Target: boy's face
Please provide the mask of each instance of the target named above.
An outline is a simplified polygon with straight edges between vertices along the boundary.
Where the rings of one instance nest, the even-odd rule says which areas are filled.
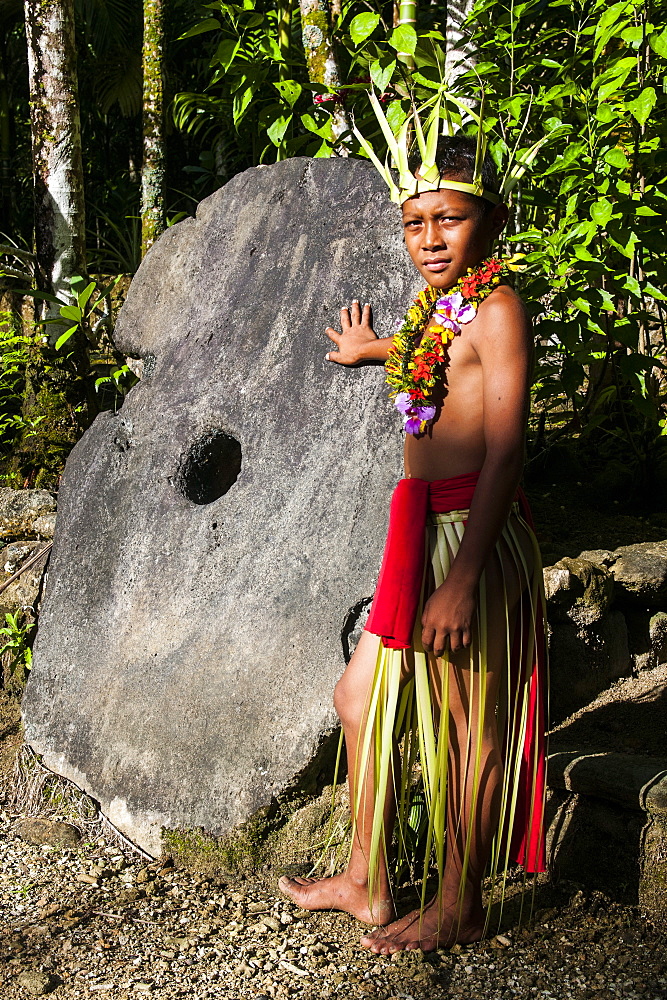
[[[405,201],[402,208],[405,242],[411,257],[419,272],[431,286],[441,289],[448,289],[469,269],[489,255],[493,239],[497,237],[507,222],[507,205],[501,204],[491,207],[485,212],[481,211],[477,199],[463,192],[442,189],[423,193]]]

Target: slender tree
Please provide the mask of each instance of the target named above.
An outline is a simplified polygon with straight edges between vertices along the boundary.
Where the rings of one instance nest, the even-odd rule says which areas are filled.
[[[470,14],[475,0],[448,0],[447,4],[446,27],[446,39],[447,47],[445,61],[446,76],[450,84],[454,83],[457,78],[474,66],[476,59],[475,46],[469,41],[469,33],[464,32],[463,25]]]
[[[142,256],[146,253],[165,228],[165,164],[163,84],[164,22],[162,0],[144,0],[143,8],[144,14],[143,47],[142,61],[143,71],[143,143],[141,219],[142,223]]]
[[[85,275],[85,207],[76,64],[74,17],[74,0],[25,0],[25,15],[29,73],[34,189],[36,271],[37,286],[65,301],[73,300],[69,279],[75,275]],[[57,307],[51,307],[51,312],[58,316]]]
[[[332,36],[329,5],[327,0],[299,0],[302,24],[302,36],[309,78],[314,83],[322,84],[334,90],[340,88],[343,82],[334,48]],[[342,103],[338,103],[335,111],[332,116],[332,126],[334,134],[337,138],[350,128],[350,122]]]
[[[394,5],[394,18],[395,26],[400,25],[407,25],[416,28],[417,4],[416,0],[398,0]],[[397,52],[399,58],[404,64],[409,73],[413,72],[415,68],[415,61],[412,54],[403,52]]]

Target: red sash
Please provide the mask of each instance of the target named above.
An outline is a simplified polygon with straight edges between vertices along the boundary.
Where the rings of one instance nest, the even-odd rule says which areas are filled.
[[[424,574],[426,520],[428,512],[442,513],[469,509],[480,472],[475,472],[432,482],[416,478],[404,478],[399,481],[391,499],[388,531],[378,583],[365,630],[382,637],[384,647],[396,649],[410,648]],[[543,824],[546,765],[545,705],[547,677],[544,626],[541,604],[531,610],[529,593],[523,592],[522,607],[525,634],[513,636],[510,674],[514,691],[521,682],[521,648],[525,650],[533,614],[535,619],[534,653],[529,688],[529,701],[514,824],[511,834],[510,858],[532,872],[546,871],[546,863]],[[522,516],[533,529],[532,517],[525,493],[519,488],[517,495]]]

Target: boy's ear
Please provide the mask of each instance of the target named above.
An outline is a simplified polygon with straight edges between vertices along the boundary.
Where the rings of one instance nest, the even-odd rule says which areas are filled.
[[[509,210],[507,205],[503,202],[494,206],[490,214],[489,222],[491,231],[492,238],[497,237],[505,227],[508,221],[509,215]]]

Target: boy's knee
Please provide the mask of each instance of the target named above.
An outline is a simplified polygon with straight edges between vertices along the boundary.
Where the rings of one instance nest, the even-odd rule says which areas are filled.
[[[338,682],[334,690],[334,707],[343,725],[349,724],[354,722],[361,716],[361,708],[357,703],[354,689],[343,676]]]

